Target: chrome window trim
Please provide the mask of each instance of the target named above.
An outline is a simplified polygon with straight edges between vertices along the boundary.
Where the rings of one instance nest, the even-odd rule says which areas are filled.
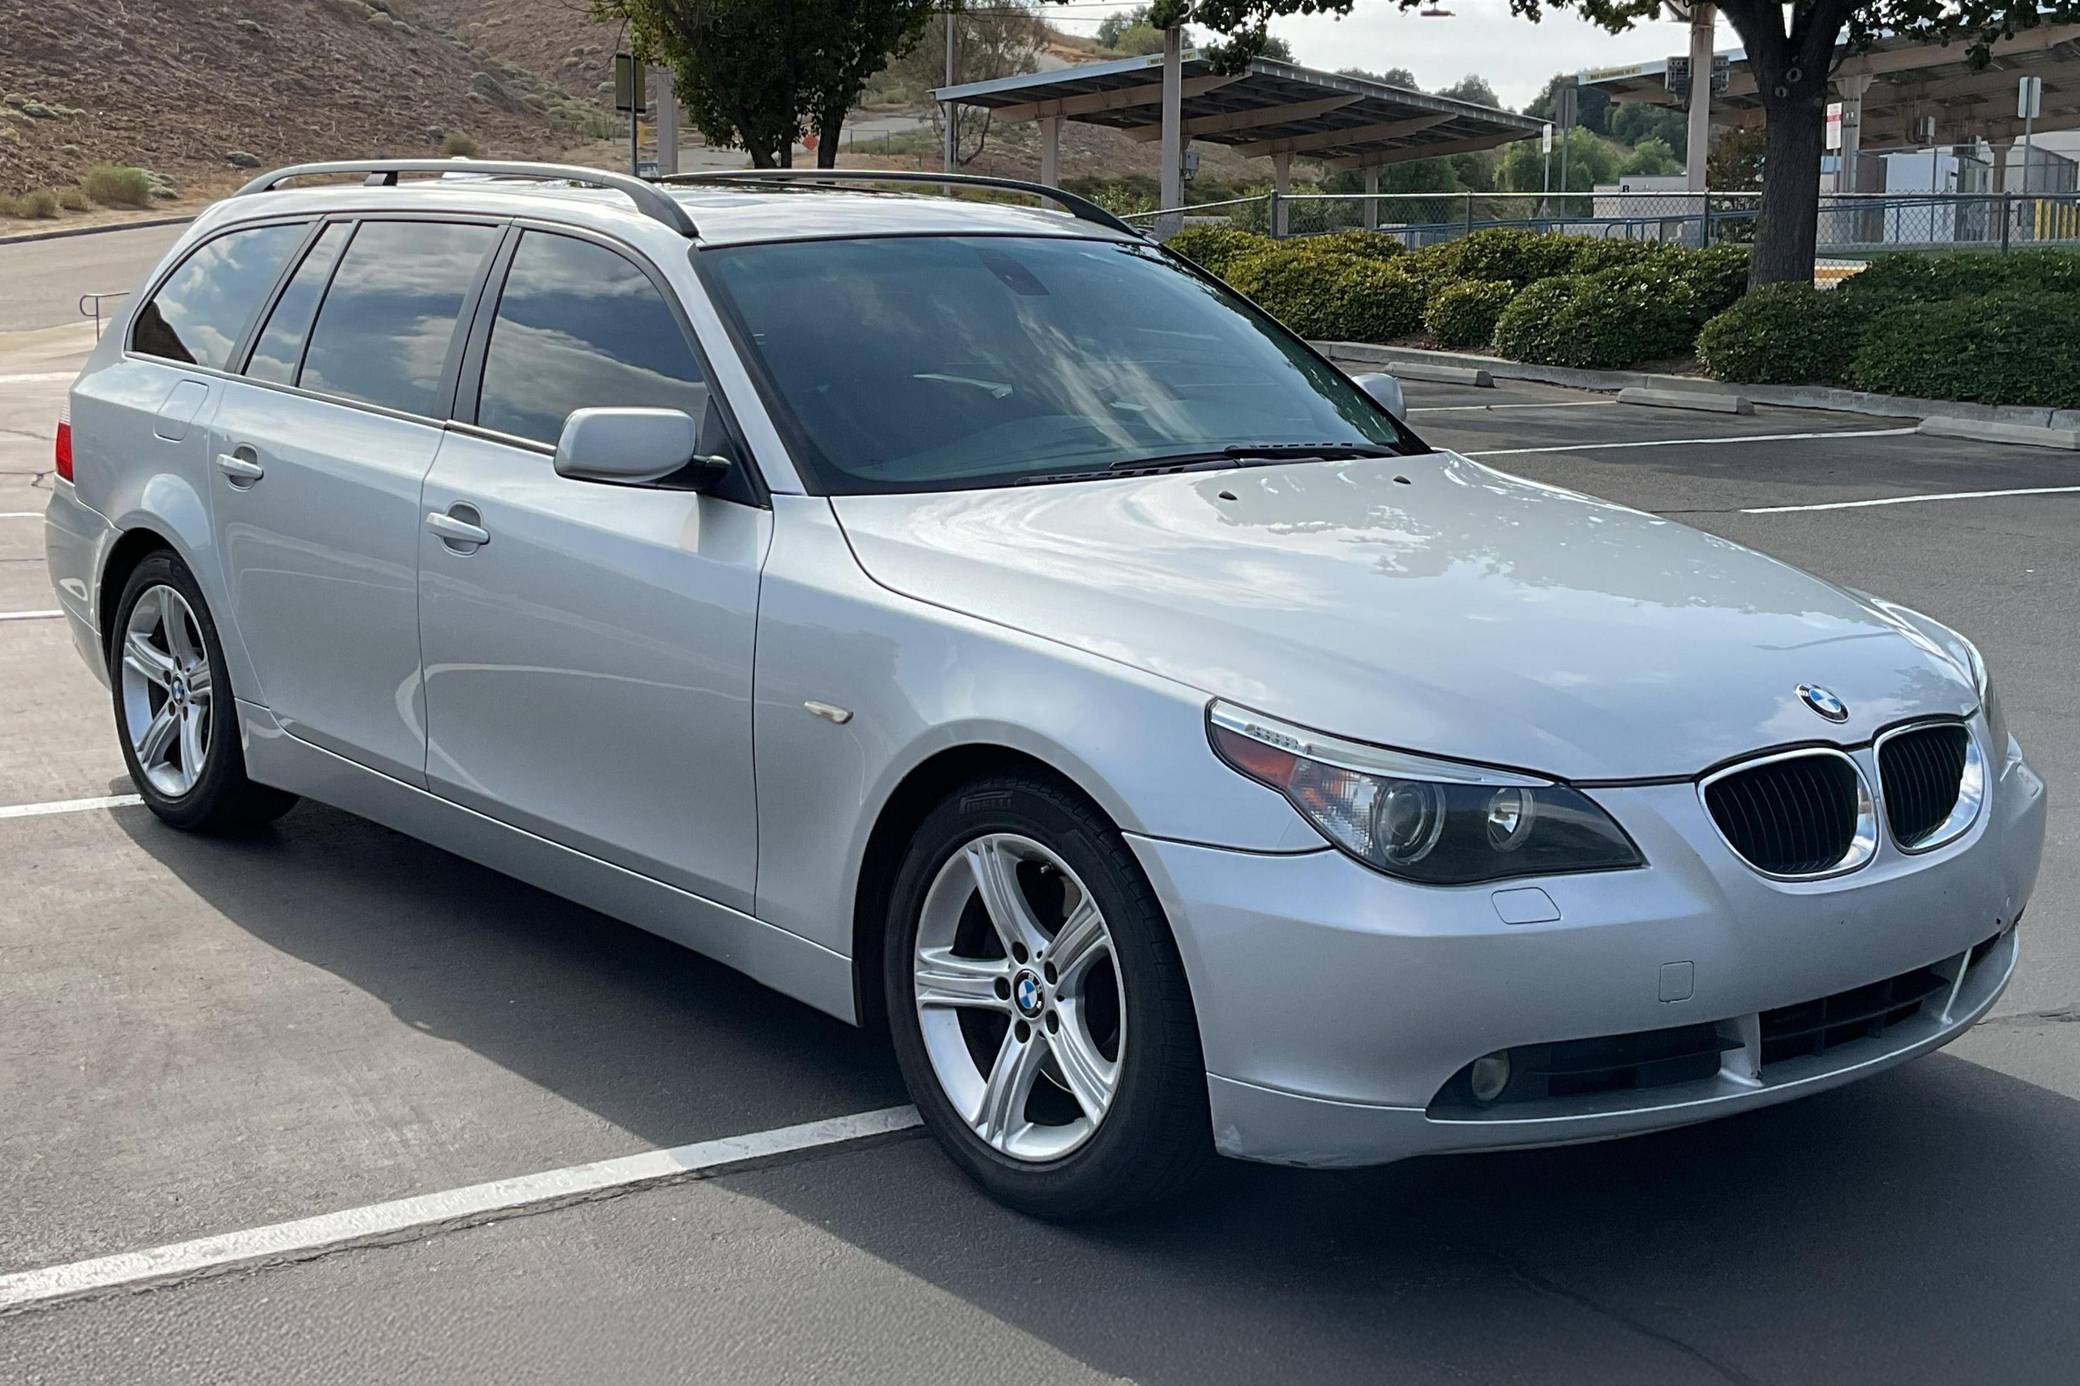
[[[1882,809],[1883,787],[1882,749],[1889,740],[1905,733],[1937,726],[1961,726],[1966,734],[1966,760],[1960,775],[1958,799],[1945,821],[1928,837],[1912,845],[1902,843],[1890,831],[1889,816],[1885,820],[1887,837],[1902,854],[1921,855],[1938,849],[1962,837],[1975,824],[1989,797],[1988,760],[1969,719],[1944,716],[1925,718],[1891,727],[1876,737],[1873,743],[1873,763],[1878,773],[1878,791]]]
[[[1739,863],[1758,875],[1771,880],[1796,883],[1830,879],[1859,871],[1876,857],[1881,832],[1879,802],[1870,778],[1855,757],[1836,747],[1817,746],[1783,751],[1728,764],[1699,779],[1697,787],[1698,802],[1714,831]],[[1705,795],[1712,785],[1735,774],[1786,761],[1812,757],[1836,758],[1848,764],[1856,776],[1859,789],[1856,829],[1844,855],[1829,867],[1811,873],[1784,873],[1768,871],[1744,856],[1722,829]]]

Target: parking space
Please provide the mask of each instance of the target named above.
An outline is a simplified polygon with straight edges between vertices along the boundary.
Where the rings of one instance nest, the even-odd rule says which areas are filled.
[[[1044,1228],[987,1204],[914,1136],[503,1220],[176,1286],[0,1312],[0,1377],[278,1377],[282,1361],[324,1362],[334,1375],[835,1376],[908,1380],[1577,1378],[1602,1382],[2046,1380],[2065,1373],[2080,1295],[2064,1230],[2080,1220],[2079,716],[2070,654],[2080,491],[1787,512],[1847,501],[2080,485],[2076,455],[1924,439],[1880,419],[1774,410],[1738,417],[1643,409],[1553,387],[1410,386],[1411,419],[1426,437],[1520,475],[1655,510],[1957,623],[1985,648],[2012,723],[2053,785],[2051,838],[2018,979],[1992,1020],[1942,1055],[1850,1090],[1702,1128],[1583,1149],[1432,1160],[1338,1175],[1238,1168],[1205,1196],[1112,1228]],[[215,842],[169,833],[139,807],[7,812],[127,792],[106,693],[80,665],[59,621],[0,621],[0,1148],[12,1208],[0,1221],[0,1276],[619,1155],[890,1106],[902,1091],[882,1045],[671,945],[344,814],[309,804],[257,839]],[[0,435],[1,514],[0,559],[0,612],[50,607],[32,472],[49,445],[27,424]],[[49,350],[30,368],[0,339],[0,376],[63,373]],[[9,411],[48,410],[63,382],[16,387]]]

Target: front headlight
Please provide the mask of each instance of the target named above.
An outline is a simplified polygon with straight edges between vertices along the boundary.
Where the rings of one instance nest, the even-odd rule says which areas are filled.
[[[1989,729],[1993,762],[1997,767],[2005,756],[2009,738],[2009,731],[2005,716],[1982,654],[1973,642],[1960,634],[1956,638],[1966,654],[1969,668]]]
[[[1638,867],[1645,862],[1628,837],[1605,812],[1578,791],[1536,777],[1346,742],[1215,701],[1208,709],[1209,735],[1216,753],[1235,770],[1283,794],[1331,842],[1373,868],[1404,879],[1429,884],[1464,884],[1523,876]]]

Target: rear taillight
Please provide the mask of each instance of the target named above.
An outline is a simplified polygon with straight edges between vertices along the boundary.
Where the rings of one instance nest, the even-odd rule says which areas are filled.
[[[69,403],[56,426],[54,445],[54,462],[56,475],[61,479],[71,483],[74,474],[71,426],[69,420]]]

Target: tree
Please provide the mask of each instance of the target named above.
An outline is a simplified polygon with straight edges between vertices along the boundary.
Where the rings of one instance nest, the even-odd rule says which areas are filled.
[[[1393,68],[1383,72],[1374,72],[1360,67],[1349,67],[1338,70],[1337,75],[1352,77],[1416,91],[1421,89],[1412,72],[1404,68]]]
[[[1501,108],[1501,102],[1490,84],[1482,77],[1476,74],[1468,74],[1452,85],[1439,89],[1436,95],[1493,108]]]
[[[1658,136],[1649,136],[1635,145],[1632,154],[1620,165],[1620,176],[1663,176],[1680,173],[1683,167],[1666,141]]]
[[[1707,185],[1716,190],[1737,191],[1752,190],[1761,186],[1765,139],[1762,131],[1751,128],[1738,128],[1723,132],[1714,142],[1707,159]]]
[[[955,75],[960,83],[989,80],[1032,72],[1046,39],[1046,27],[1037,14],[1025,5],[997,0],[989,0],[955,12]],[[926,23],[924,37],[890,61],[888,72],[902,89],[921,94],[946,82],[942,19],[935,17]],[[993,112],[986,107],[963,106],[958,117],[957,162],[967,164],[981,153],[993,128]],[[944,107],[930,102],[931,127],[944,139]]]
[[[1960,43],[1971,66],[1984,68],[1993,41],[2042,24],[2080,21],[2080,0],[1788,0],[1721,0],[1717,8],[1741,40],[1764,115],[1766,173],[1756,221],[1751,284],[1810,279],[1816,243],[1820,167],[1831,72],[1842,55],[1866,48],[1881,32],[1923,42]],[[1232,71],[1265,41],[1269,19],[1294,12],[1349,14],[1356,0],[1156,0],[1151,19],[1160,26],[1192,19],[1230,37],[1213,52],[1217,65]],[[1535,22],[1548,6],[1570,9],[1614,33],[1658,15],[1661,5],[1643,0],[1508,0],[1512,12]],[[1426,0],[1393,0],[1404,11]]]
[[[1606,132],[1623,143],[1636,146],[1649,139],[1659,139],[1668,146],[1679,163],[1685,161],[1687,146],[1687,115],[1682,109],[1643,102],[1623,102],[1611,104]]]
[[[1567,132],[1565,140],[1566,156],[1565,187],[1560,184],[1562,162],[1557,131],[1556,146],[1551,159],[1553,192],[1591,192],[1596,185],[1610,183],[1616,180],[1621,162],[1620,150],[1605,138],[1578,126]],[[1506,145],[1496,178],[1497,187],[1506,191],[1538,193],[1546,187],[1547,162],[1539,140],[1522,140]]]
[[[671,70],[676,93],[688,118],[712,144],[742,146],[757,167],[789,167],[794,143],[809,129],[818,133],[818,166],[833,167],[845,113],[891,55],[914,43],[933,11],[933,0],[593,0],[594,16],[603,21],[626,19],[634,53]]]
[[[1613,104],[1608,94],[1599,88],[1578,86],[1576,76],[1570,73],[1561,73],[1551,78],[1544,89],[1523,109],[1523,114],[1544,121],[1555,121],[1558,104],[1556,92],[1563,86],[1576,86],[1577,126],[1599,133],[1610,133],[1608,122],[1609,112]]]

